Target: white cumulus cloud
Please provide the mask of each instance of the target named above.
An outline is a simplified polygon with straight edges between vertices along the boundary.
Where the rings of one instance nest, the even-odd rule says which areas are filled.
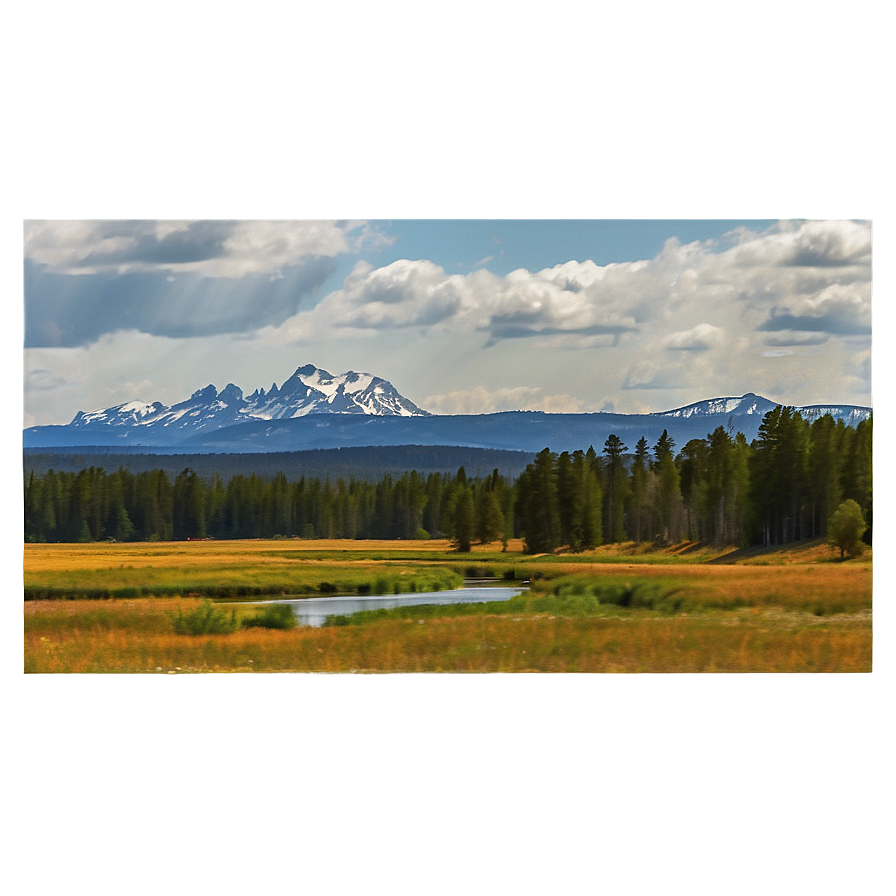
[[[663,347],[668,349],[693,351],[698,350],[705,350],[719,345],[724,337],[724,331],[720,328],[706,323],[702,323],[689,330],[676,332],[669,335],[662,340]]]
[[[515,410],[539,410],[552,413],[579,413],[596,410],[581,399],[565,394],[546,395],[540,388],[522,386],[489,390],[481,386],[468,390],[459,390],[428,396],[422,404],[426,409],[438,414],[481,414]]]
[[[374,329],[416,326],[439,326],[486,333],[492,341],[527,338],[572,346],[610,345],[628,333],[665,334],[679,322],[663,347],[703,350],[721,344],[721,330],[733,328],[768,331],[795,330],[849,334],[867,331],[870,325],[870,224],[834,220],[830,222],[785,222],[762,233],[746,230],[733,231],[728,240],[681,244],[673,237],[653,259],[606,265],[574,260],[538,271],[517,269],[501,277],[482,268],[466,275],[450,274],[430,260],[401,259],[378,269],[360,261],[341,289],[332,293],[309,314],[327,326]]]

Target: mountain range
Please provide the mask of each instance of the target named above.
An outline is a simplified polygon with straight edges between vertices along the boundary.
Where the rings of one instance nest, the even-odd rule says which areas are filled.
[[[68,426],[74,429],[139,428],[141,440],[148,433],[166,432],[168,440],[177,433],[187,436],[255,420],[289,419],[312,414],[354,414],[412,416],[427,416],[425,412],[399,394],[393,385],[380,377],[352,371],[336,376],[311,364],[297,369],[278,389],[275,382],[269,390],[258,389],[246,398],[240,388],[229,382],[219,393],[212,384],[196,391],[186,400],[169,407],[159,402],[149,403],[134,401],[90,413],[79,412]]]
[[[479,415],[431,415],[400,394],[394,386],[382,377],[352,371],[336,376],[311,364],[298,368],[279,388],[257,389],[247,397],[231,382],[219,392],[212,384],[196,391],[189,398],[170,407],[158,402],[132,401],[101,410],[77,413],[68,425],[31,427],[22,434],[25,449],[88,446],[127,446],[163,449],[181,448],[196,453],[279,452],[359,446],[396,445],[446,445],[536,451],[548,446],[557,451],[601,446],[611,432],[632,444],[643,435],[652,445],[665,428],[680,447],[692,438],[704,437],[719,425],[754,439],[764,414],[778,403],[751,393],[738,397],[714,398],[664,412],[636,415],[607,413],[571,414],[518,411]],[[817,405],[797,408],[809,420],[828,413],[852,427],[870,416],[871,408],[848,405]]]

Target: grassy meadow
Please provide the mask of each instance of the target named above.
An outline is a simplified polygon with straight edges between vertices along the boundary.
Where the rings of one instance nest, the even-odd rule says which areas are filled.
[[[838,563],[830,549],[817,541],[780,550],[720,551],[689,544],[648,551],[642,546],[612,545],[581,555],[524,555],[518,543],[477,546],[471,554],[457,554],[446,541],[394,542],[276,540],[134,544],[25,545],[24,662],[25,672],[207,672],[211,671],[416,672],[564,671],[577,672],[831,672],[872,670],[872,566],[870,556]],[[386,594],[457,587],[463,576],[492,576],[506,583],[531,579],[531,588],[507,602],[375,610],[333,619],[324,627],[279,629],[240,625],[259,613],[250,600],[261,595]],[[215,634],[180,634],[175,619],[204,611],[230,617],[232,630]]]

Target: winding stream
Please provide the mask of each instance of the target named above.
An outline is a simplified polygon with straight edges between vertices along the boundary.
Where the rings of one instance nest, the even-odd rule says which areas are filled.
[[[286,603],[290,605],[301,624],[316,627],[322,626],[329,616],[348,615],[364,610],[433,604],[441,605],[463,603],[478,603],[494,601],[506,601],[526,589],[519,587],[504,587],[473,585],[466,585],[461,588],[436,592],[418,592],[393,595],[336,596],[294,599],[281,599],[264,603]]]

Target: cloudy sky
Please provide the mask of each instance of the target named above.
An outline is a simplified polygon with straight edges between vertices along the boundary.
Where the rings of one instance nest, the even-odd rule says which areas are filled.
[[[756,392],[783,403],[870,403],[872,224],[853,221],[443,221],[30,221],[25,224],[25,425],[67,422],[77,413],[136,399],[174,404],[202,386],[235,383],[247,392],[284,381],[295,368],[310,362],[337,374],[352,369],[382,375],[413,401],[435,413],[481,413],[522,408],[559,412],[664,410],[706,398]]]

